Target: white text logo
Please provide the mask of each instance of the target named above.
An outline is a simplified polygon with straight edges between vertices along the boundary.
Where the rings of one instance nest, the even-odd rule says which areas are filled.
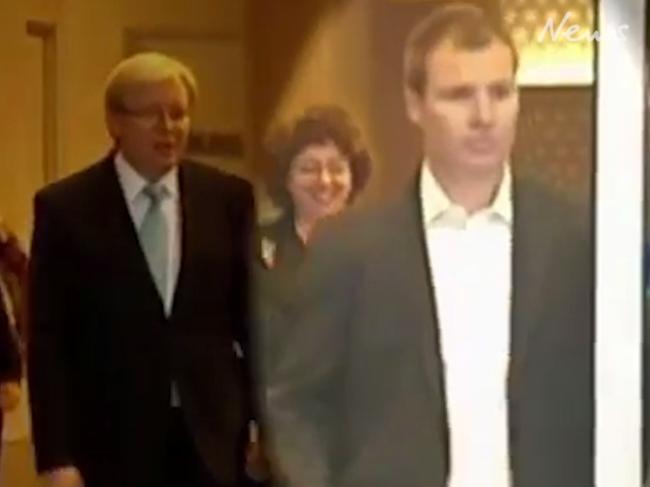
[[[570,42],[600,41],[606,38],[615,37],[621,40],[625,38],[625,33],[629,27],[627,24],[623,24],[612,30],[606,30],[601,32],[597,30],[590,32],[585,29],[579,23],[569,23],[572,16],[572,12],[567,12],[557,26],[554,18],[549,18],[546,23],[543,30],[539,34],[537,38],[538,42],[542,43],[546,41],[548,35],[553,43],[561,41]]]

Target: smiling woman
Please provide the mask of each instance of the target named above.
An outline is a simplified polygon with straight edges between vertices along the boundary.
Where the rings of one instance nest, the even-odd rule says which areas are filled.
[[[291,324],[288,320],[276,320],[286,301],[295,298],[297,274],[305,259],[306,251],[314,232],[324,220],[347,210],[367,185],[371,169],[370,158],[360,139],[360,132],[343,109],[335,106],[320,106],[307,109],[302,116],[289,125],[277,127],[267,142],[267,150],[273,156],[275,164],[268,176],[267,184],[270,195],[285,213],[277,220],[261,227],[254,265],[257,289],[256,312],[261,329],[262,357],[264,365],[259,372],[266,377],[272,375],[275,361],[284,351],[286,333]]]
[[[303,115],[290,125],[276,128],[267,141],[267,149],[274,159],[275,164],[268,175],[267,185],[272,198],[285,212],[284,217],[273,226],[286,225],[306,244],[318,222],[324,218],[339,213],[352,203],[367,184],[370,174],[370,158],[361,141],[359,129],[355,126],[345,111],[334,105],[308,108]]]

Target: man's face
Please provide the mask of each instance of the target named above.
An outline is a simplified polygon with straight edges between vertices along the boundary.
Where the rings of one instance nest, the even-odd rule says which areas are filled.
[[[107,117],[109,130],[126,159],[145,177],[156,178],[161,176],[177,164],[184,153],[190,128],[189,101],[187,90],[179,79],[170,79],[163,81],[133,86],[126,94],[122,102],[123,110],[110,112]]]
[[[407,87],[406,98],[408,117],[422,130],[425,155],[433,164],[460,175],[479,175],[485,172],[491,172],[500,166],[509,155],[514,140],[518,110],[518,93],[515,84],[512,53],[506,44],[496,39],[480,49],[470,50],[456,47],[451,40],[446,40],[431,50],[425,58],[426,78],[427,82],[422,96]]]

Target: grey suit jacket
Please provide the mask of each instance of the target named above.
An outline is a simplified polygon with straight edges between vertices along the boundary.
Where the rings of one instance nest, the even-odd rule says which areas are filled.
[[[297,287],[300,293],[283,318],[292,322],[285,350],[267,381],[266,409],[276,456],[289,485],[300,487],[445,487],[449,471],[448,442],[443,365],[439,349],[435,299],[428,268],[416,183],[408,194],[382,209],[345,217],[311,249]],[[568,203],[539,184],[514,177],[513,294],[511,314],[511,358],[508,382],[510,452],[514,487],[593,487],[593,393],[592,252],[589,217],[574,210]]]

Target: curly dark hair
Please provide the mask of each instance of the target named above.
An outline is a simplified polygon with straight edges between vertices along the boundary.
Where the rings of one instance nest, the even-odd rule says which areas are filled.
[[[311,106],[298,118],[289,124],[276,127],[266,141],[265,147],[274,162],[267,174],[266,182],[269,194],[275,203],[286,209],[292,207],[292,200],[286,188],[286,182],[294,158],[308,146],[333,143],[349,162],[352,178],[352,187],[348,203],[352,202],[367,185],[371,171],[371,160],[368,152],[362,143],[360,130],[355,126],[346,111],[335,105]]]

